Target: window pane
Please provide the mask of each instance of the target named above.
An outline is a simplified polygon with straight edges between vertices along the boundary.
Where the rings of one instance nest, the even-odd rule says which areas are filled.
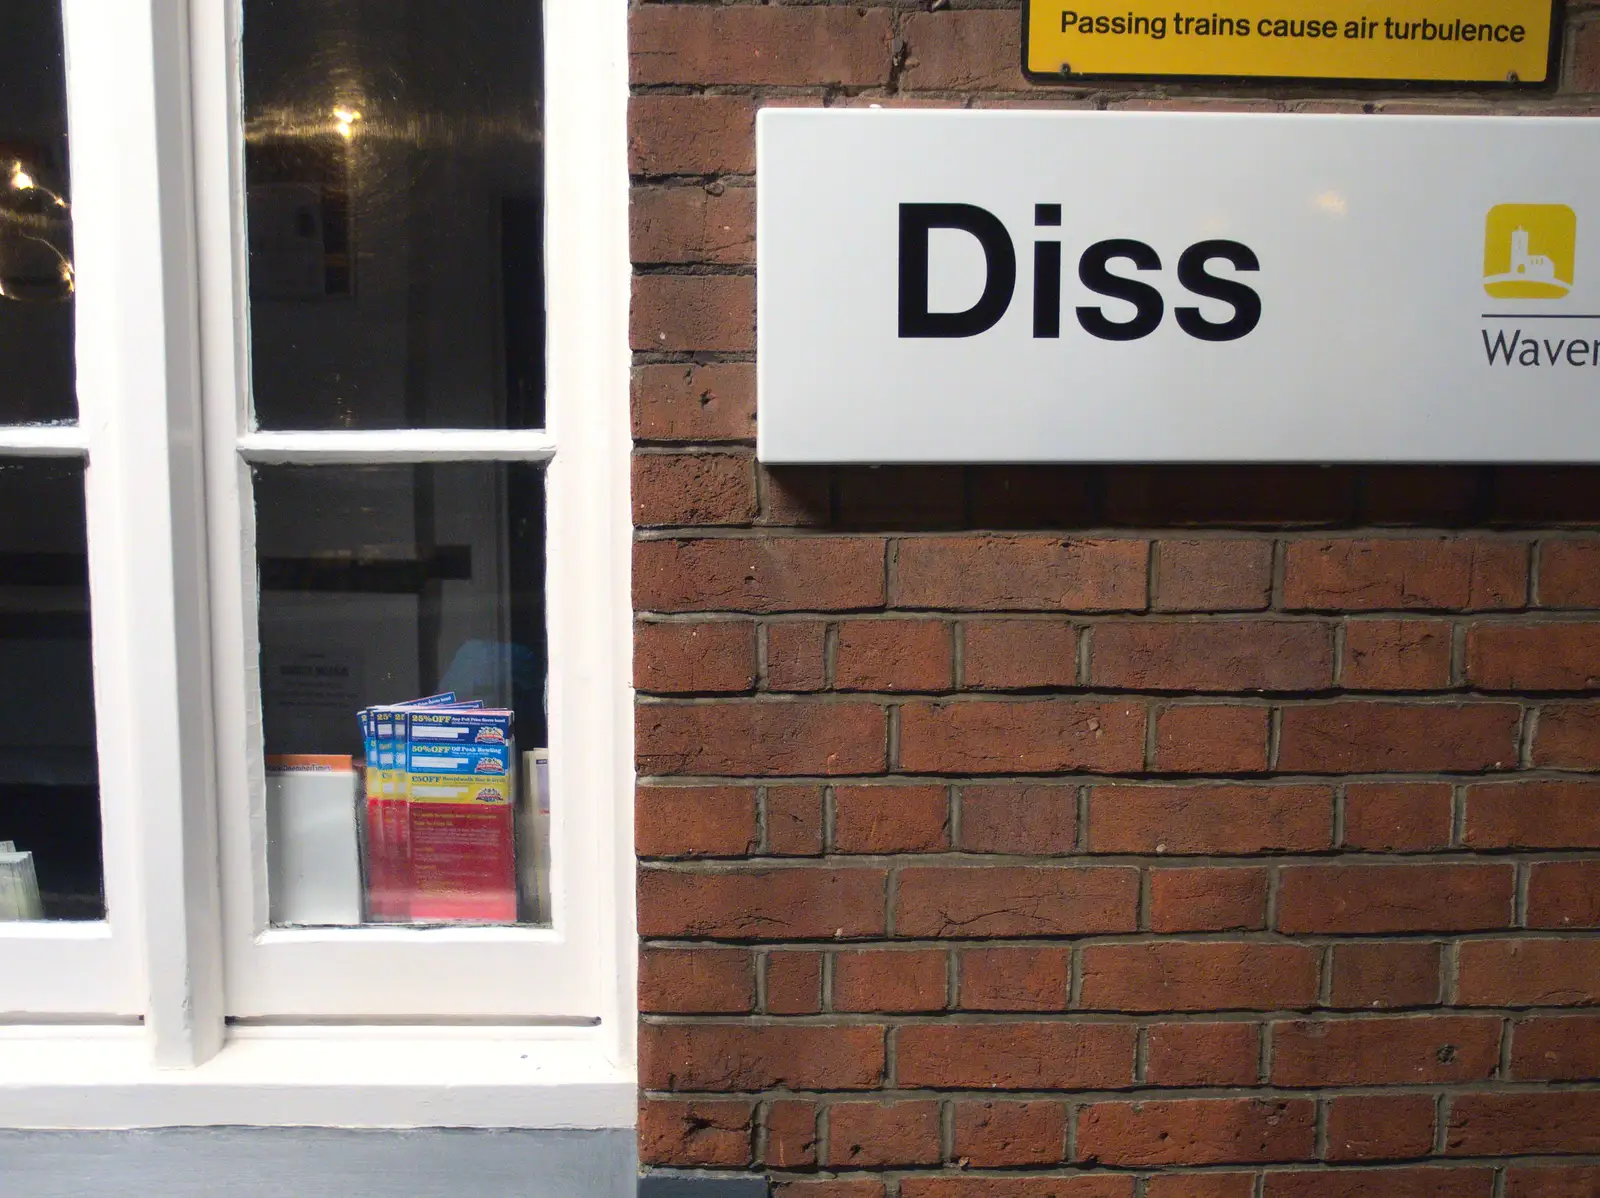
[[[60,4],[43,0],[0,0],[0,424],[71,422],[77,415],[74,391],[72,249],[69,198],[65,77]]]
[[[83,464],[51,460],[5,459],[0,460],[0,918],[98,920],[105,916],[92,674]]]
[[[533,0],[245,0],[243,48],[254,410],[261,427],[306,429],[427,427],[526,428],[543,425],[542,90],[541,3]]]
[[[545,758],[544,475],[534,464],[465,463],[405,466],[262,466],[255,469],[260,587],[261,681],[268,777],[269,891],[273,922],[299,924],[374,922],[548,922],[548,807],[539,762]],[[394,710],[394,704],[449,693],[427,709]]]

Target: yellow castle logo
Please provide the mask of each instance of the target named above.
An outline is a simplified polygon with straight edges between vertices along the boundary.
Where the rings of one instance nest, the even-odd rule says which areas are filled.
[[[1483,285],[1489,295],[1498,299],[1553,299],[1565,297],[1573,286],[1576,236],[1576,215],[1568,205],[1501,204],[1489,210],[1486,225]]]

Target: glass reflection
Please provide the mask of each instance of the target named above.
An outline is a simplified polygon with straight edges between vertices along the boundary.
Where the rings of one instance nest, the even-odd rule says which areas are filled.
[[[74,349],[73,271],[63,36],[60,5],[39,0],[0,0],[0,161],[0,424],[65,423],[76,419]]]
[[[269,894],[273,922],[295,924],[378,922],[548,922],[548,787],[541,787],[540,754],[546,745],[544,599],[544,494],[541,468],[525,464],[462,463],[408,466],[262,466],[255,469],[260,577],[260,658],[268,804]],[[435,703],[403,713],[399,708],[425,696]]]
[[[243,51],[254,409],[266,428],[537,427],[543,424],[542,79],[541,5],[527,0],[246,0]]]
[[[37,459],[0,459],[0,612],[0,919],[96,920],[104,917],[100,823],[82,463]]]

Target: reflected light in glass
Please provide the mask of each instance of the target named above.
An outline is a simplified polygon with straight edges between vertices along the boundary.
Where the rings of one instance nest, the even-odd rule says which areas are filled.
[[[335,120],[337,130],[342,137],[349,141],[353,136],[354,124],[361,119],[362,115],[360,111],[348,108],[339,107],[334,109],[332,114]]]

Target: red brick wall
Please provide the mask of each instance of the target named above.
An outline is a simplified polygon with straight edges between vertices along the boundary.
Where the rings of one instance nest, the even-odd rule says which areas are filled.
[[[1306,1198],[1600,1195],[1600,996],[1600,594],[1600,472],[1568,469],[1069,468],[761,469],[753,461],[753,114],[761,104],[1159,106],[1161,90],[1029,89],[1019,77],[1015,4],[641,3],[633,9],[635,472],[642,1054],[641,1158],[649,1165],[770,1173],[790,1198]],[[1581,111],[1600,87],[1600,15],[1573,9],[1562,92],[1502,97],[1169,89],[1173,104],[1285,109]]]

